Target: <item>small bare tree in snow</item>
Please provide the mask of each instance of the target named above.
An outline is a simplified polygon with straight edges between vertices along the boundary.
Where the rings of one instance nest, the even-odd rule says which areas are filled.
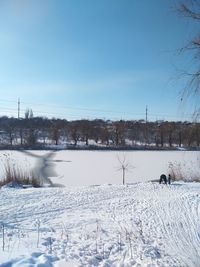
[[[122,181],[124,186],[125,184],[125,176],[126,172],[127,172],[134,168],[128,161],[126,155],[127,154],[122,154],[124,155],[120,157],[118,154],[117,157],[119,164],[119,168],[116,170],[121,171],[122,171]]]

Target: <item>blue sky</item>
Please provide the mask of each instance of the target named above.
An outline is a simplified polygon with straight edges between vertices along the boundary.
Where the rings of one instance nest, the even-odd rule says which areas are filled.
[[[186,44],[196,32],[197,27],[180,17],[174,10],[176,0],[103,0],[99,1],[95,0],[0,0],[0,115],[17,116],[17,98],[21,99],[21,116],[23,116],[25,108],[32,108],[35,115],[41,115],[51,117],[61,117],[69,119],[84,118],[129,119],[141,119],[145,117],[145,109],[147,104],[149,120],[162,119],[176,120],[188,118],[187,116],[192,110],[188,109],[184,112],[186,106],[180,105],[180,91],[184,83],[177,80],[177,69],[183,69],[189,64],[186,56],[178,56],[177,50]]]

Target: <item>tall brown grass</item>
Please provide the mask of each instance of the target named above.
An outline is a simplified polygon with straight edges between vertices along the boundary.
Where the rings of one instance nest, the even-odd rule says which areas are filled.
[[[4,173],[5,177],[1,180],[0,181],[0,187],[9,183],[14,182],[20,185],[26,186],[29,185],[35,187],[39,187],[43,186],[42,180],[34,174],[34,172],[30,170],[25,170],[21,167],[20,167],[16,164],[8,159],[7,159],[5,163],[4,164]]]
[[[177,181],[193,182],[200,182],[200,158],[195,159],[197,160],[193,160],[186,162],[169,162],[168,169],[168,171],[172,178],[172,180]]]

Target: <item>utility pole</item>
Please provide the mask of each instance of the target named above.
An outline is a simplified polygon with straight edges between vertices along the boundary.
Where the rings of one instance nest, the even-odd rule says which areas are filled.
[[[146,104],[146,124],[148,120],[148,106]]]
[[[148,107],[146,104],[146,118],[145,123],[146,121],[145,126],[145,134],[146,144],[148,144],[148,130],[147,129],[148,125],[147,127],[148,117]]]
[[[20,117],[20,98],[18,98],[18,120]]]

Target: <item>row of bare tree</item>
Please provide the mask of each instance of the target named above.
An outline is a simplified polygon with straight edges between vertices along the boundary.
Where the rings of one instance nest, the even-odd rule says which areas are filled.
[[[18,147],[46,147],[49,145],[63,145],[63,147],[70,145],[77,146],[83,145],[87,146],[110,147],[159,147],[164,148],[183,147],[200,147],[200,123],[182,122],[170,122],[166,121],[146,122],[142,120],[136,121],[126,121],[122,120],[118,121],[90,120],[83,120],[69,121],[62,119],[51,119],[40,117],[34,117],[30,114],[23,119],[20,119],[4,117],[0,117],[0,146],[3,147],[7,146]]]

